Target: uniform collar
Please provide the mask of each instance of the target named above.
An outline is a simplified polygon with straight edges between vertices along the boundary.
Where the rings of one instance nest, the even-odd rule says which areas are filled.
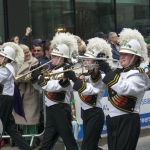
[[[54,70],[56,70],[62,67],[64,67],[65,64],[58,64],[60,65],[56,65],[53,69]]]

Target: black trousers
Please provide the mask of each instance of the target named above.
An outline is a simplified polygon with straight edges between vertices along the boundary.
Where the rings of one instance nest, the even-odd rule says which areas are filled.
[[[46,107],[46,125],[44,134],[43,141],[41,148],[38,150],[52,150],[57,140],[59,135],[61,136],[65,145],[67,149],[68,150],[78,150],[78,147],[76,141],[72,132],[71,117],[71,109],[70,105],[66,104],[55,104],[55,105],[48,107]]]
[[[84,136],[82,143],[81,150],[97,150],[98,148],[98,144],[101,133],[103,128],[104,120],[104,114],[102,109],[100,108],[94,107],[96,108],[87,109],[89,110],[84,110],[83,124]]]
[[[7,134],[11,136],[11,137],[15,142],[21,150],[32,150],[32,149],[29,145],[24,139],[21,135],[16,129],[15,121],[13,115],[12,116],[13,102],[13,96],[1,95],[0,98],[0,117],[3,124],[3,126],[4,130],[8,133]]]
[[[139,114],[134,113],[136,114],[127,114],[119,116],[114,117],[110,117],[109,114],[106,118],[107,127],[108,137],[108,146],[109,150],[135,150],[138,140],[140,132],[140,118]]]

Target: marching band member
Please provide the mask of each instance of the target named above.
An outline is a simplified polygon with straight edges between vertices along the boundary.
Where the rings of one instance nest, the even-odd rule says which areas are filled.
[[[146,57],[146,45],[144,41],[143,36],[136,30],[128,29],[124,29],[120,34],[120,38],[119,39],[121,47],[119,52],[120,56],[120,61],[122,68],[117,68],[119,69],[112,70],[106,62],[102,60],[98,62],[100,66],[100,70],[104,71],[106,75],[103,80],[107,87],[108,97],[108,105],[107,103],[108,114],[106,118],[107,127],[108,135],[108,146],[109,150],[135,150],[138,140],[140,132],[140,118],[139,114],[140,110],[140,104],[146,90],[149,88],[150,84],[149,80],[143,69],[139,67],[141,63]]]
[[[84,111],[83,118],[83,123],[84,137],[82,143],[82,150],[97,150],[98,148],[98,144],[101,132],[102,132],[104,121],[104,114],[102,108],[101,100],[103,96],[105,86],[102,82],[102,75],[98,68],[99,67],[97,67],[93,65],[97,65],[95,60],[85,60],[83,65],[87,65],[86,70],[88,70],[88,74],[84,74],[86,79],[90,83],[86,83],[82,80],[76,77],[74,72],[73,71],[67,72],[64,73],[65,76],[71,79],[74,83],[73,89],[77,91],[81,100],[81,106]],[[105,57],[109,56],[110,57],[112,56],[111,52],[111,48],[109,44],[105,41],[103,39],[97,38],[93,38],[87,41],[89,41],[89,42],[87,46],[87,49],[84,55],[88,57],[95,58],[96,58],[97,54],[101,52],[101,53],[105,54]],[[87,67],[89,66],[94,66],[92,67]]]
[[[33,85],[36,89],[43,89],[45,95],[46,113],[46,125],[44,134],[43,141],[41,148],[38,150],[48,150],[53,148],[60,134],[67,149],[68,150],[78,150],[78,147],[76,141],[72,132],[71,117],[71,111],[70,102],[71,96],[70,92],[72,91],[72,86],[69,81],[70,80],[62,79],[59,80],[59,78],[62,78],[62,74],[57,75],[53,77],[52,76],[52,80],[46,81],[42,75],[40,70],[37,70],[31,73]],[[51,58],[52,64],[55,66],[51,73],[62,71],[65,64],[72,57],[70,57],[73,51],[77,51],[77,42],[73,35],[72,35],[68,33],[57,33],[51,42],[51,44],[53,49],[51,54]],[[35,68],[37,67],[36,65]]]
[[[24,56],[23,51],[18,45],[13,42],[7,42],[9,43],[4,43],[2,49],[0,49],[0,90],[0,118],[1,118],[4,130],[5,131],[6,131],[19,147],[22,150],[32,150],[32,149],[24,139],[17,131],[15,127],[16,127],[14,118],[12,114],[14,97],[14,82],[13,78],[15,75],[15,71],[13,66],[11,62],[14,61],[18,64],[21,64],[19,63],[23,62]]]

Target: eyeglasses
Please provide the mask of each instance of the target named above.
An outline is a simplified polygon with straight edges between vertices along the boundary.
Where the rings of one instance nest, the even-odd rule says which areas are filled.
[[[24,52],[24,55],[28,54],[30,51],[26,51],[28,52]]]
[[[32,50],[35,52],[40,52],[42,50]]]

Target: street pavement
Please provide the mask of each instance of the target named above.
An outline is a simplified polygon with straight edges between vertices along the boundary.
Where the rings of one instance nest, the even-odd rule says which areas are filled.
[[[139,139],[136,150],[150,150],[150,134],[149,136],[141,137]],[[5,150],[18,150],[18,148],[16,147],[10,147],[10,145],[8,144],[2,148],[0,149]],[[102,145],[104,146],[99,146],[104,150],[108,150],[108,149],[107,145]],[[36,150],[38,150],[39,146],[37,149],[33,149]]]
[[[150,134],[149,136],[141,137],[139,139],[136,150],[150,150]],[[108,149],[107,145],[104,145],[99,147],[102,148],[104,150],[108,150]]]

